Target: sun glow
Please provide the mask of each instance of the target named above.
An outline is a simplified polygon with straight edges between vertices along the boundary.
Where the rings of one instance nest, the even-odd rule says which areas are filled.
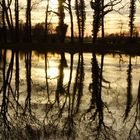
[[[58,68],[56,67],[50,67],[47,72],[48,76],[49,79],[53,79],[57,77],[58,77]]]
[[[47,71],[47,75],[48,79],[53,80],[54,79],[58,79],[58,78],[60,75],[59,76],[60,72],[59,67],[59,63],[58,63],[55,61],[49,61],[49,65]],[[63,69],[64,79],[63,78],[64,82],[67,82],[69,80],[69,76],[70,72],[68,68],[65,68]]]

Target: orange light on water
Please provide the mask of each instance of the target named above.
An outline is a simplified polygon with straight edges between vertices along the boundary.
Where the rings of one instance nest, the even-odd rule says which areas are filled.
[[[57,67],[50,67],[47,72],[48,76],[48,78],[52,79],[57,77],[58,76],[58,72],[59,72]]]

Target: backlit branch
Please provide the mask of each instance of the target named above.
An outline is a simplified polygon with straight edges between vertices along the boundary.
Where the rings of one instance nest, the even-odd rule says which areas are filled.
[[[34,9],[36,9],[39,4],[45,0],[41,0],[33,2],[31,6],[31,10]]]
[[[114,1],[110,0],[110,2],[109,2],[103,6],[104,13],[103,17],[104,16],[110,12],[114,10],[114,8],[113,7],[121,3],[123,1],[121,0],[112,0]],[[108,10],[104,10],[107,8],[108,8]]]

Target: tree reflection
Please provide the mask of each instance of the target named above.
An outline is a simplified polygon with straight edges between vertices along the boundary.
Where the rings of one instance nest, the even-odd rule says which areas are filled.
[[[135,101],[133,103],[132,88],[132,71],[131,56],[129,56],[129,63],[127,73],[128,74],[127,81],[127,99],[125,112],[124,117],[125,126],[127,126],[127,124],[131,123],[131,127],[128,129],[130,129],[129,132],[128,139],[138,139],[140,136],[140,129],[138,125],[139,124],[140,112],[140,81],[139,83],[137,96]]]
[[[65,65],[64,67],[64,61],[63,57],[61,57],[59,66],[58,70],[59,68],[59,74],[57,82],[56,96],[56,100],[58,104],[59,105],[60,105],[60,101],[59,97],[65,93],[65,90],[63,86],[64,74],[64,69]],[[61,56],[62,56],[62,55],[61,54]]]
[[[3,68],[2,69],[3,65],[3,53],[1,49],[0,50],[0,72],[2,72]],[[0,73],[0,81],[2,81],[2,75]],[[0,85],[0,94],[1,92],[2,87]]]
[[[27,111],[31,114],[31,62],[32,52],[29,52],[25,53],[25,60],[26,74],[27,89],[27,96],[25,102],[25,106],[24,113],[28,112]]]
[[[49,91],[50,93],[49,88],[48,75],[48,62],[47,53],[45,53],[45,71],[46,85],[46,89],[48,96],[48,101],[50,101],[50,98]]]
[[[75,139],[76,131],[76,123],[75,119],[76,115],[79,111],[80,106],[81,102],[81,98],[83,94],[83,89],[84,73],[83,62],[84,64],[83,58],[83,54],[79,54],[78,63],[76,73],[75,82],[74,80],[74,85],[72,85],[73,65],[73,54],[71,54],[70,61],[70,74],[68,84],[69,85],[65,86],[63,84],[64,72],[64,68],[62,60],[60,58],[59,70],[59,74],[57,82],[57,87],[55,95],[55,101],[52,102],[49,107],[46,111],[45,119],[48,123],[47,127],[45,127],[45,133],[47,133],[47,135],[52,135],[48,133],[47,132],[48,126],[51,130],[51,126],[52,126],[57,129],[55,133],[55,134],[59,135],[61,134],[67,137],[67,139],[71,139],[69,138]],[[47,117],[47,121],[46,119]],[[60,129],[60,133],[59,131]]]
[[[129,56],[129,63],[127,72],[128,76],[127,79],[127,100],[125,112],[124,121],[127,119],[132,106],[132,67],[131,60],[131,56]]]
[[[134,115],[133,113],[132,116],[134,119],[132,123],[132,126],[129,132],[128,140],[129,138],[130,140],[133,139],[139,139],[140,137],[140,129],[139,125],[140,119],[140,82],[139,80],[138,92],[136,100],[136,104],[135,102],[136,106],[134,111]]]
[[[18,106],[19,102],[18,104],[19,100],[19,77],[20,79],[19,74],[20,76],[19,69],[19,52],[17,52],[19,51],[15,52],[16,61],[15,59],[16,62],[15,63],[16,67],[15,65],[16,69],[15,67],[15,97],[17,104],[16,103],[16,108],[17,112],[16,110],[18,116],[18,112],[19,108]]]
[[[132,71],[132,58],[130,55],[127,73],[127,96],[126,94],[127,100],[125,106],[125,111],[114,110],[114,105],[107,101],[110,96],[114,98],[116,95],[117,90],[113,90],[113,83],[111,89],[107,88],[103,89],[104,78],[106,70],[104,66],[105,62],[104,57],[107,57],[103,55],[99,57],[93,52],[91,62],[91,74],[91,82],[88,87],[85,83],[90,80],[85,78],[85,72],[88,72],[86,65],[87,59],[85,59],[83,52],[76,55],[70,53],[70,59],[68,59],[68,68],[65,67],[62,58],[60,58],[58,67],[59,71],[57,78],[51,79],[55,81],[53,84],[48,79],[48,69],[49,57],[48,53],[42,54],[46,58],[41,60],[43,67],[38,67],[43,69],[45,79],[39,86],[43,83],[44,89],[40,88],[39,93],[41,94],[33,93],[37,91],[32,84],[32,75],[31,71],[34,65],[32,65],[33,57],[32,52],[28,52],[24,53],[25,61],[19,61],[19,52],[10,51],[10,56],[5,49],[2,53],[3,59],[2,64],[2,82],[1,80],[2,86],[0,97],[0,131],[1,131],[0,135],[3,139],[8,140],[13,138],[22,139],[69,139],[77,140],[81,138],[86,139],[119,139],[118,137],[119,130],[114,127],[118,126],[117,122],[119,115],[116,113],[124,111],[122,128],[127,130],[128,135],[123,137],[130,139],[137,139],[140,137],[139,133],[140,101],[140,84],[139,84],[137,96],[133,95],[133,101],[132,98]],[[22,85],[20,76],[24,71],[25,75],[24,84]],[[110,93],[114,92],[115,95],[112,94],[107,97],[105,90]],[[25,64],[25,70],[20,69],[22,64]],[[65,75],[65,69],[69,69],[69,74]],[[65,76],[69,77],[67,81],[63,80]],[[22,86],[28,88],[23,91]],[[37,106],[36,108],[34,105],[34,101]],[[36,95],[36,100],[34,95]]]
[[[14,56],[14,52],[12,51],[10,62],[8,68],[6,66],[7,62],[6,64],[6,58],[7,52],[8,51],[4,50],[3,63],[3,81],[2,92],[1,90],[2,94],[2,102],[1,106],[0,119],[2,122],[1,121],[2,125],[2,127],[3,133],[2,131],[3,137],[4,139],[8,139],[10,135],[10,125],[11,125],[8,118],[9,118],[9,106],[12,104],[9,99],[10,93],[14,94],[13,93],[13,91],[11,85],[11,81],[13,72]]]
[[[75,118],[77,114],[78,113],[79,113],[80,106],[81,102],[81,99],[83,94],[83,90],[84,74],[84,62],[83,55],[84,54],[80,53],[78,55],[78,63],[76,73],[75,82],[74,80],[73,90],[70,91],[73,91],[72,94],[69,93],[70,89],[70,85],[72,77],[73,63],[73,53],[71,56],[70,74],[70,76],[68,86],[69,101],[68,108],[68,116],[65,123],[64,128],[65,131],[68,137],[68,140],[71,136],[73,140],[74,138],[75,140],[76,130],[76,125]]]
[[[77,113],[79,112],[79,108],[81,103],[81,98],[83,94],[83,89],[84,75],[84,63],[83,54],[81,53],[79,53],[78,63],[77,68],[75,80],[74,84],[72,100],[72,107],[73,109],[75,104],[75,108],[74,112]]]
[[[90,106],[89,106],[88,110],[84,114],[84,118],[88,118],[87,122],[88,121],[89,122],[88,126],[91,131],[92,135],[91,136],[96,138],[94,139],[116,139],[115,134],[115,130],[114,132],[112,125],[113,127],[113,123],[114,117],[113,119],[112,113],[109,109],[106,103],[103,101],[102,96],[102,83],[103,77],[102,75],[103,71],[104,55],[101,56],[101,68],[99,68],[99,65],[96,56],[96,54],[92,54],[92,62],[91,60],[92,68],[92,82],[89,86],[89,90],[91,94]],[[112,119],[112,124],[110,124],[106,123],[105,114],[106,113],[108,113]],[[108,112],[105,112],[105,108],[106,110]]]

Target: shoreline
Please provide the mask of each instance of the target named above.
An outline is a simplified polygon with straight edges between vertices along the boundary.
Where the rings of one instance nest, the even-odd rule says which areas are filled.
[[[96,44],[90,43],[43,43],[39,42],[35,43],[36,42],[30,43],[25,43],[22,42],[18,43],[10,43],[4,44],[3,42],[0,46],[0,49],[9,49],[15,51],[25,51],[23,52],[32,51],[32,50],[35,51],[42,53],[47,52],[62,53],[64,52],[73,54],[78,53],[94,53],[103,54],[114,53],[125,54],[136,55],[140,55],[140,43],[136,42],[138,43],[133,42],[129,43],[128,42],[124,43],[94,43]]]

